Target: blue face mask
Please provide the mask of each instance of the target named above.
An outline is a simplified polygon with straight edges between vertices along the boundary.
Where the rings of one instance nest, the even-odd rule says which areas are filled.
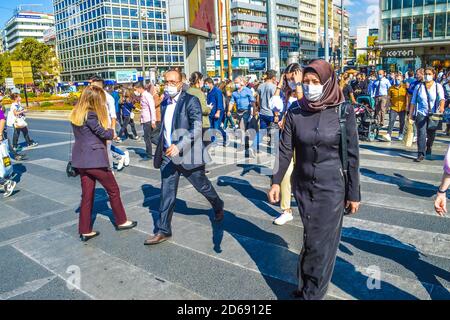
[[[204,85],[204,87],[203,87],[206,91],[210,91],[210,87],[208,85]]]
[[[384,77],[382,75],[378,75],[378,79],[380,80]]]
[[[396,79],[395,81],[395,85],[398,86],[401,84],[401,81]]]

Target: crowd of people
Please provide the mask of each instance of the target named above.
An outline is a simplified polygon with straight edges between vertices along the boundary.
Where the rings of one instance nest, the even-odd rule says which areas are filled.
[[[267,70],[260,82],[241,76],[218,83],[197,71],[188,76],[175,69],[165,72],[163,84],[133,84],[121,86],[105,87],[103,79],[95,76],[90,79],[90,86],[84,89],[79,101],[71,113],[70,120],[75,140],[70,165],[80,177],[82,193],[79,220],[79,236],[82,241],[87,241],[99,235],[93,228],[92,212],[95,198],[95,186],[98,181],[108,192],[116,230],[128,230],[136,227],[138,222],[129,220],[120,195],[120,189],[114,174],[114,169],[120,170],[130,164],[129,153],[119,146],[127,139],[140,140],[136,127],[137,118],[142,127],[145,150],[141,161],[153,161],[153,166],[161,171],[161,194],[154,234],[144,241],[144,245],[156,245],[171,238],[173,232],[171,224],[174,211],[180,177],[184,176],[210,203],[214,213],[214,221],[218,223],[225,219],[224,202],[208,178],[206,164],[209,160],[205,148],[211,144],[221,147],[229,146],[230,134],[239,135],[249,157],[256,157],[260,152],[260,145],[263,141],[269,143],[276,136],[280,141],[268,197],[269,203],[280,203],[281,213],[273,222],[280,226],[292,220],[291,197],[295,198],[304,228],[303,245],[298,264],[298,289],[294,293],[298,299],[321,299],[325,297],[335,264],[344,215],[357,213],[361,199],[360,185],[358,128],[354,108],[360,96],[370,96],[374,101],[375,118],[380,130],[385,124],[385,113],[390,114],[386,133],[381,139],[392,142],[395,123],[399,119],[398,140],[403,140],[406,121],[413,121],[416,127],[418,151],[417,161],[422,161],[431,151],[437,128],[431,120],[434,114],[442,114],[449,105],[450,73],[437,74],[433,68],[419,69],[406,75],[379,70],[376,75],[349,72],[338,75],[329,63],[322,60],[315,60],[303,67],[297,63],[288,65],[279,77],[275,70]],[[446,200],[442,196],[450,184],[450,155],[449,162],[435,205],[437,212],[442,215],[446,212]],[[18,135],[22,132],[28,145],[34,145],[25,129],[13,126],[14,130],[10,145],[12,153],[16,151]],[[20,96],[13,96],[12,110],[16,125],[25,110],[20,106]],[[0,108],[0,141],[4,138],[5,117],[3,108]],[[6,192],[12,193],[10,182],[0,180]]]

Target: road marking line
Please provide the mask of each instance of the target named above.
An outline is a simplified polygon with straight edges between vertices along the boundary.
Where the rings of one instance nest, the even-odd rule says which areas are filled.
[[[27,282],[21,287],[15,289],[9,292],[4,293],[0,295],[0,300],[7,300],[26,293],[31,292],[35,292],[46,285],[52,281],[57,277],[54,275],[52,276]]]
[[[46,130],[35,129],[31,129],[28,131],[35,132],[45,133],[58,134],[70,135],[73,133],[69,132],[52,131]]]

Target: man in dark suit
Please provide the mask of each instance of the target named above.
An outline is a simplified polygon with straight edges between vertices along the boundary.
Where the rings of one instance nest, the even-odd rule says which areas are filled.
[[[180,71],[172,70],[165,73],[166,97],[161,103],[162,118],[161,125],[161,131],[154,158],[154,167],[160,169],[162,182],[159,213],[159,217],[156,223],[156,233],[145,241],[145,245],[159,244],[172,236],[171,224],[177,193],[179,179],[181,174],[186,177],[196,190],[200,192],[211,204],[214,210],[216,222],[222,220],[224,215],[224,203],[220,198],[205,174],[205,164],[203,152],[202,131],[202,112],[200,102],[197,97],[191,95],[182,90],[183,83]]]

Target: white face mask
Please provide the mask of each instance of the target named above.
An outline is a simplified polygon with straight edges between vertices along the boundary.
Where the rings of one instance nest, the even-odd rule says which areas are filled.
[[[318,101],[322,96],[323,92],[323,88],[324,86],[320,84],[318,85],[310,85],[304,84],[303,87],[303,92],[306,99],[313,102],[316,101]]]
[[[140,93],[137,91],[136,91],[133,93],[137,96],[140,96]]]
[[[433,80],[433,76],[431,75],[425,75],[424,80],[427,82],[429,82]]]
[[[288,84],[291,89],[294,90],[296,89],[296,85],[295,81],[288,81]]]
[[[170,85],[166,86],[165,90],[166,92],[171,98],[175,97],[178,93],[178,88],[175,86],[168,86]]]

